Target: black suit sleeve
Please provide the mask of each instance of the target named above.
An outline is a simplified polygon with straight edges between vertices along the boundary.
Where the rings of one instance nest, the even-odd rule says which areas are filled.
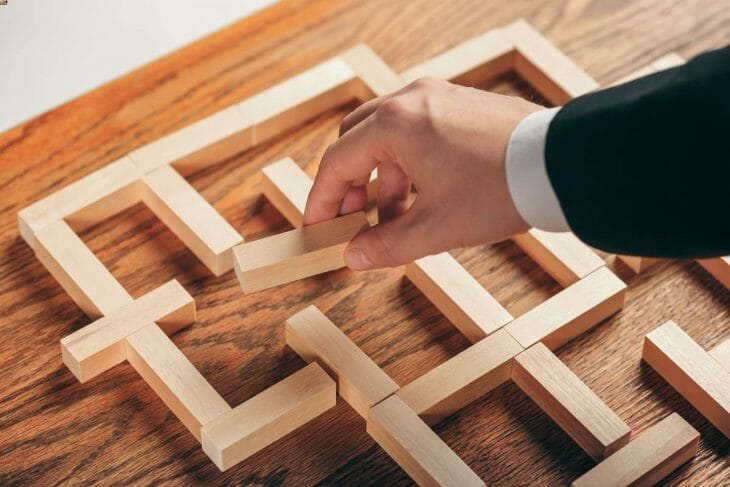
[[[569,225],[576,235],[590,245],[614,253],[657,257],[696,258],[730,255],[730,46],[723,49],[703,54],[682,66],[642,78],[626,84],[578,97],[560,109],[548,128],[545,153],[547,171]]]

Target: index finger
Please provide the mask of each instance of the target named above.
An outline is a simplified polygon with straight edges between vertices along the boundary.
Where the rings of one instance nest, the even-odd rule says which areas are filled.
[[[353,181],[366,177],[383,161],[393,160],[386,149],[384,135],[378,127],[374,116],[370,115],[363,121],[343,134],[325,153],[306,203],[303,221],[305,225],[313,224],[336,217],[343,201]]]

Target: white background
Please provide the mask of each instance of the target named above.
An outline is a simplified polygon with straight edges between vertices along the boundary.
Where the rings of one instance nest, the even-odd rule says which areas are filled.
[[[272,0],[9,0],[7,5],[0,6],[0,132],[8,129],[197,39],[275,2]]]

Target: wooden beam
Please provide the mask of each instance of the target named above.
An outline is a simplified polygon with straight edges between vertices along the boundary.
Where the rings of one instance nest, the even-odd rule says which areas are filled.
[[[131,152],[129,156],[140,170],[144,174],[170,164],[184,174],[189,174],[231,157],[248,149],[253,145],[252,133],[253,129],[252,125],[240,112],[236,106],[230,106],[224,109],[164,136]]]
[[[625,297],[626,285],[608,269],[604,267],[590,274],[576,283],[568,287],[505,326],[505,328],[524,348],[528,348],[541,340],[549,349],[554,350],[586,331],[622,308]]]
[[[652,62],[652,66],[655,70],[659,71],[679,66],[686,62],[682,56],[675,52],[671,52]]]
[[[673,413],[643,434],[577,479],[573,484],[574,487],[605,487],[650,486],[657,484],[664,478],[696,455],[700,434],[677,413]]]
[[[144,176],[145,187],[144,200],[147,205],[165,224],[210,270],[214,275],[219,276],[232,269],[232,247],[242,242],[243,238],[176,170],[166,164]]]
[[[156,324],[151,324],[126,337],[126,358],[152,389],[200,442],[201,436],[201,426],[232,410],[224,399],[219,395],[194,366]]]
[[[546,272],[558,282],[561,286],[566,287],[585,277],[605,265],[602,259],[572,233],[557,233],[547,232],[536,229],[532,229],[525,233],[514,236],[512,240]]]
[[[524,349],[504,330],[498,330],[486,338],[476,343],[402,388],[396,393],[406,404],[428,424],[434,424],[469,404],[510,379],[512,371],[512,359]]]
[[[434,305],[473,343],[478,341],[497,330],[510,321],[512,317],[447,251],[440,254],[419,259],[406,265],[405,274]]]
[[[408,83],[423,77],[434,77],[449,80],[455,83],[468,86],[481,84],[508,72],[514,67],[515,45],[499,30],[492,30],[467,40],[442,53],[408,69],[401,73],[401,78]]]
[[[343,254],[345,247],[355,235],[369,225],[363,212],[358,212],[331,220],[236,246],[233,250],[235,271],[244,293],[254,292],[340,268],[345,266]]]
[[[538,343],[516,356],[512,370],[512,380],[590,456],[597,461],[607,457],[629,442],[630,428],[588,387],[543,344]]]
[[[252,144],[257,145],[285,132],[322,113],[356,98],[359,94],[358,89],[360,82],[354,70],[339,57],[324,62],[261,92],[239,103],[237,107],[248,124],[253,125]]]
[[[638,274],[644,271],[648,268],[658,263],[662,259],[654,258],[636,256],[618,255],[616,256],[628,267],[634,272]]]
[[[60,341],[63,361],[80,382],[85,382],[116,365],[126,360],[126,355],[124,339],[131,334],[153,322],[157,323],[168,335],[196,321],[195,301],[176,280],[172,280],[143,296],[67,336]]]
[[[730,437],[730,373],[681,329],[676,323],[669,321],[646,335],[642,355],[643,359],[676,390],[727,437]]]
[[[336,384],[318,364],[312,363],[272,386],[228,412],[222,414],[202,427],[201,438],[202,448],[222,472],[240,462],[325,412],[336,404]]]
[[[131,302],[132,298],[64,220],[58,220],[47,225],[36,234],[35,255],[56,280],[89,318],[95,319],[110,313]]]
[[[362,102],[372,98],[386,95],[403,88],[405,84],[401,77],[397,74],[368,46],[364,44],[359,44],[341,55],[341,59],[353,69],[362,83],[363,87],[363,92],[359,97]]]
[[[290,158],[285,158],[262,169],[263,178],[262,183],[263,192],[266,197],[289,222],[295,228],[303,227],[303,216],[308,195],[313,185],[312,179]]]
[[[525,21],[521,19],[501,29],[506,38],[515,45],[517,52],[515,63],[515,70],[541,93],[550,102],[557,105],[563,104],[573,98],[597,89],[599,85],[585,72],[541,34]]]
[[[378,443],[406,472],[420,486],[453,486],[460,487],[485,485],[480,479],[398,396],[391,396],[372,408],[367,418],[367,431]]]
[[[48,225],[65,219],[71,228],[79,232],[107,218],[132,206],[141,200],[140,173],[129,157],[123,157],[43,198],[18,212],[20,234],[31,248],[35,248],[35,234]]]
[[[730,256],[721,257],[708,259],[700,259],[696,261],[727,289],[730,289]]]
[[[339,394],[360,414],[366,418],[370,408],[395,392],[398,388],[397,384],[382,370],[320,311],[315,306],[311,305],[286,320],[286,343],[303,359],[308,363],[316,361],[338,382]]]
[[[730,371],[730,339],[728,339],[723,342],[709,351],[709,354],[719,363],[727,370]]]

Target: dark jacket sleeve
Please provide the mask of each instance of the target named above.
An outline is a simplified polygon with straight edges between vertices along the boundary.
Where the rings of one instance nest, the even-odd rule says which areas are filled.
[[[576,235],[591,246],[613,253],[658,257],[694,258],[730,255],[730,46],[723,49],[703,54],[682,66],[648,76],[632,82],[576,98],[559,110],[549,127],[545,151],[547,171],[569,225]]]

